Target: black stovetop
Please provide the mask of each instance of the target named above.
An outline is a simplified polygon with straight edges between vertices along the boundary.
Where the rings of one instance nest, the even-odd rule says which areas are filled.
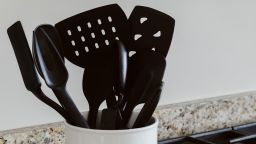
[[[174,139],[166,140],[159,142],[159,144],[256,144],[256,123],[250,123],[252,124],[248,124],[224,129],[213,131],[197,134],[191,136],[178,138]]]

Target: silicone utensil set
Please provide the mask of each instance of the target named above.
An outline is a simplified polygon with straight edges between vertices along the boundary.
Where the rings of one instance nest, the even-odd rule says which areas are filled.
[[[173,18],[159,11],[143,6],[136,6],[128,19],[120,7],[116,4],[112,4],[87,11],[66,19],[54,25],[56,26],[46,24],[38,26],[33,33],[32,56],[22,27],[20,22],[14,23],[7,31],[13,47],[26,88],[42,101],[54,109],[65,118],[67,122],[73,125],[86,128],[99,129],[121,129],[142,127],[147,124],[153,113],[159,101],[163,85],[162,81],[166,65],[165,56],[166,58],[172,39],[175,22]],[[82,86],[84,94],[89,104],[89,114],[86,119],[79,111],[65,87],[68,79],[68,72],[65,66],[64,60],[65,58],[75,65],[84,68],[84,73]],[[52,89],[58,100],[60,105],[48,98],[40,88],[41,84],[38,77],[35,67],[40,75],[44,80],[47,86]],[[133,111],[136,106],[143,103],[144,104],[137,118],[131,127],[127,126]],[[107,107],[104,109],[100,118],[98,116],[99,107],[106,99]],[[97,122],[101,118],[99,125]]]

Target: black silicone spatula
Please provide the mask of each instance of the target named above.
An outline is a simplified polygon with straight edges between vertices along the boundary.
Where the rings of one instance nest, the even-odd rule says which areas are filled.
[[[136,79],[132,85],[133,85],[129,91],[129,95],[127,92],[125,95],[126,100],[124,109],[122,112],[122,117],[121,128],[127,128],[127,125],[129,121],[133,111],[135,107],[139,104],[140,104],[140,99],[144,96],[146,91],[148,90],[150,85],[152,82],[153,77],[153,73],[152,72],[148,72],[143,74],[137,74],[141,77],[136,77]]]
[[[124,110],[123,113],[124,124],[126,125],[130,118],[133,110],[138,104],[144,103],[148,100],[150,95],[152,94],[162,81],[166,65],[166,63],[165,59],[160,53],[153,51],[146,51],[143,53],[139,53],[133,56],[131,61],[128,77],[130,81],[127,81],[126,98],[127,102]],[[129,77],[134,77],[132,78]]]
[[[25,85],[27,89],[28,90],[32,92],[35,96],[46,104],[54,109],[60,114],[68,121],[69,121],[69,117],[67,115],[64,109],[44,94],[41,89],[41,83],[39,79],[35,69],[34,64],[29,46],[23,29],[20,21],[18,21],[8,28],[7,32],[13,47],[15,54],[22,76]]]
[[[155,93],[154,91],[148,98],[140,112],[133,125],[133,128],[137,128],[145,126],[149,121],[152,116],[152,115],[156,108],[160,99],[160,98],[162,91],[163,84],[161,83],[157,88],[153,88],[155,89]]]
[[[81,127],[87,128],[89,127],[86,120],[85,119],[81,114],[69,95],[66,90],[66,85],[68,78],[68,73],[66,68],[62,57],[58,50],[62,48],[61,42],[58,36],[57,32],[53,26],[49,25],[41,25],[34,30],[33,35],[33,54],[34,58],[37,68],[48,87],[51,88],[69,117],[71,118],[70,124]]]
[[[22,27],[21,22],[18,21],[10,27],[9,27],[7,31],[15,53],[15,55],[17,59],[24,83],[28,91],[34,92],[38,90],[41,86],[41,83],[36,72],[32,58],[30,50],[24,31]]]
[[[109,107],[117,102],[115,102],[113,87],[114,83],[113,78],[113,71],[112,44],[117,40],[121,40],[125,44],[129,44],[129,28],[126,15],[122,10],[117,4],[112,4],[114,5],[109,5],[90,10],[71,17],[60,22],[55,25],[61,37],[63,45],[64,56],[75,65],[85,68],[83,80],[83,90],[86,98],[89,103],[90,109],[90,113],[88,117],[89,124],[92,128],[96,128],[97,110],[100,104],[106,99],[110,99],[110,101],[107,101]]]
[[[136,51],[137,53],[146,51],[153,50],[160,53],[165,57],[167,56],[169,50],[173,35],[175,23],[174,19],[168,15],[164,13],[154,9],[142,6],[136,6],[132,12],[132,13],[129,18],[129,22],[131,29],[131,34],[133,38],[133,40],[131,43],[131,47],[129,47],[130,52],[131,51]]]
[[[88,120],[89,124],[92,128],[96,128],[96,124],[98,109],[102,102],[106,100],[106,98],[112,94],[113,94],[113,76],[109,76],[108,74],[113,74],[113,68],[112,63],[108,62],[109,58],[105,57],[106,59],[107,60],[99,61],[95,61],[93,66],[89,66],[85,68],[83,79],[83,90],[87,100],[89,104],[89,111]],[[102,60],[103,56],[101,59]]]

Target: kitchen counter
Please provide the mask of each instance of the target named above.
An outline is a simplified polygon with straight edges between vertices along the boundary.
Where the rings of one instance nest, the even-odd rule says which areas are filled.
[[[214,98],[194,101],[183,103],[174,104],[159,106],[154,115],[159,119],[159,131],[158,136],[159,140],[171,138],[188,135],[201,132],[224,128],[256,121],[256,92],[245,92],[247,93],[242,93]],[[0,144],[63,144],[65,137],[64,131],[64,126],[62,122],[50,124],[20,129],[19,129],[0,132]]]

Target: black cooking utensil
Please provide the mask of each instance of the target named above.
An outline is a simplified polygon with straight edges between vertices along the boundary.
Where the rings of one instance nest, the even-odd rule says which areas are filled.
[[[133,38],[133,41],[129,44],[132,46],[128,47],[128,48],[130,52],[135,51],[135,54],[131,56],[131,58],[129,64],[130,70],[128,71],[129,78],[127,78],[127,81],[133,81],[134,77],[132,76],[136,75],[136,71],[135,74],[132,69],[133,69],[134,65],[135,65],[132,59],[132,57],[139,53],[143,53],[147,51],[154,51],[159,53],[164,57],[166,57],[168,53],[172,39],[174,30],[175,22],[173,18],[166,14],[154,9],[148,7],[142,6],[136,6],[132,12],[129,18],[129,24],[131,28],[131,34]],[[127,89],[130,89],[128,84]],[[129,74],[129,73],[133,72],[133,74]]]
[[[94,61],[95,66],[87,67],[86,68],[84,72],[83,81],[83,90],[87,100],[89,104],[89,110],[88,121],[91,128],[95,128],[96,126],[97,115],[99,107],[104,100],[113,93],[113,77],[111,76],[106,75],[111,73],[113,73],[112,65],[109,61],[108,63],[108,57],[105,61],[105,63],[101,61],[99,62]]]
[[[132,40],[131,45],[129,48],[130,51],[135,51],[138,53],[152,50],[161,53],[165,58],[167,55],[169,50],[173,35],[175,23],[175,21],[173,18],[166,14],[154,9],[142,6],[136,6],[132,12],[132,13],[129,18],[129,22],[131,29],[131,34],[133,38],[133,42]]]
[[[122,115],[121,128],[128,128],[127,125],[129,121],[133,111],[136,106],[141,103],[140,100],[145,94],[145,92],[149,89],[150,85],[152,82],[153,77],[153,73],[151,72],[146,72],[148,73],[140,74],[139,73],[140,77],[136,77],[136,79],[134,82],[133,86],[131,90],[129,90],[129,95],[127,94],[125,94],[126,98],[125,106],[122,112]]]
[[[157,86],[161,81],[164,73],[165,65],[165,58],[169,50],[173,35],[175,20],[171,17],[161,12],[154,9],[142,6],[136,6],[133,11],[129,18],[129,22],[131,30],[131,34],[133,38],[133,40],[128,48],[130,52],[135,52],[135,54],[130,57],[129,62],[125,100],[126,105],[127,105],[123,113],[124,122],[126,125],[130,117],[133,109],[137,104],[141,103],[145,103]],[[136,80],[145,74],[143,72],[139,72],[140,70],[152,75],[152,81],[144,84],[151,85],[146,89],[146,85],[142,86],[142,90],[136,90],[137,88],[133,85],[139,85],[140,80]],[[143,68],[142,67],[144,64],[149,65],[149,67]],[[137,94],[134,92],[140,91],[144,90],[144,91]],[[138,63],[139,59],[143,60],[139,65]],[[152,68],[158,65],[158,68]],[[156,63],[153,61],[158,61]],[[150,64],[152,66],[150,69]]]
[[[36,72],[29,47],[22,25],[20,21],[18,21],[10,27],[8,28],[7,32],[8,34],[15,53],[15,55],[17,59],[24,83],[28,91],[35,92],[41,87],[41,84]]]
[[[160,99],[161,94],[163,85],[161,82],[160,86],[155,89],[156,91],[153,93],[151,95],[145,103],[138,116],[135,121],[133,125],[133,128],[137,128],[145,126],[149,121],[157,106]]]
[[[123,101],[125,88],[127,71],[128,61],[128,55],[127,50],[123,43],[119,40],[117,40],[113,45],[113,54],[114,72],[114,90],[115,94],[118,98],[117,97],[117,102],[114,107],[110,108],[109,107],[110,111],[108,111],[108,109],[102,112],[102,117],[104,116],[117,115],[113,118],[117,118],[114,120],[110,121],[106,121],[106,123],[102,123],[102,125],[114,125],[112,124],[108,124],[109,122],[116,123],[115,128],[120,128],[122,125],[122,118],[121,111],[123,110],[124,104],[124,99]],[[117,114],[110,114],[114,112]],[[108,114],[103,114],[106,113]]]
[[[113,48],[113,62],[112,60],[113,66],[114,90],[114,95],[118,97],[118,101],[114,96],[114,102],[111,106],[106,109],[105,108],[102,112],[101,121],[101,129],[116,129],[122,124],[120,123],[122,120],[121,115],[121,111],[123,107],[122,102],[124,95],[124,91],[125,87],[127,70],[128,60],[128,56],[126,48],[123,43],[119,40],[115,40],[117,41],[112,44]]]
[[[36,97],[55,110],[63,117],[68,121],[69,119],[64,109],[44,94],[41,89],[41,83],[36,72],[33,61],[29,46],[23,29],[20,21],[15,22],[12,26],[8,28],[7,32],[15,53],[16,58],[22,75],[23,81],[25,85],[27,90],[31,91]]]
[[[58,36],[57,32],[53,26],[49,25],[41,25],[34,30],[33,35],[33,54],[36,65],[37,68],[48,87],[51,88],[69,117],[70,117],[71,121],[69,121],[71,124],[77,126],[87,128],[89,127],[86,120],[85,119],[81,114],[69,95],[66,90],[66,85],[68,78],[68,73],[63,60],[58,50],[62,47],[61,42]]]
[[[123,41],[124,45],[128,45],[130,38],[130,34],[129,26],[127,22],[127,18],[125,14],[120,7],[116,4],[111,4],[113,5],[109,5],[93,9],[79,14],[66,19],[56,24],[55,26],[59,33],[62,41],[63,45],[64,56],[70,61],[74,64],[83,68],[84,68],[88,65],[93,64],[94,61],[99,61],[100,59],[98,55],[102,53],[109,53],[113,43],[116,39]]]
[[[89,126],[90,124],[91,128],[96,128],[96,123],[98,108],[103,101],[107,99],[108,108],[116,104],[116,100],[114,96],[113,88],[114,84],[113,77],[113,57],[112,59],[113,51],[113,43],[117,40],[121,40],[127,46],[129,42],[129,27],[127,21],[126,15],[122,10],[117,4],[112,4],[81,13],[77,15],[71,17],[60,22],[55,25],[61,37],[63,44],[63,48],[64,56],[70,61],[74,64],[79,66],[85,68],[83,79],[83,90],[89,104],[90,110],[88,118]]]
[[[118,40],[115,44],[114,46],[113,59],[114,57],[113,63],[114,61],[114,88],[116,95],[120,95],[118,96],[124,95],[126,80],[127,73],[128,61],[128,53],[126,48],[122,42]]]
[[[153,51],[146,51],[143,53],[139,53],[135,55],[130,59],[130,63],[128,71],[128,77],[126,93],[125,92],[126,98],[126,105],[124,110],[122,114],[123,118],[124,125],[128,125],[127,124],[131,116],[133,110],[138,104],[145,103],[149,98],[162,81],[166,65],[166,62],[164,57],[160,53]]]

